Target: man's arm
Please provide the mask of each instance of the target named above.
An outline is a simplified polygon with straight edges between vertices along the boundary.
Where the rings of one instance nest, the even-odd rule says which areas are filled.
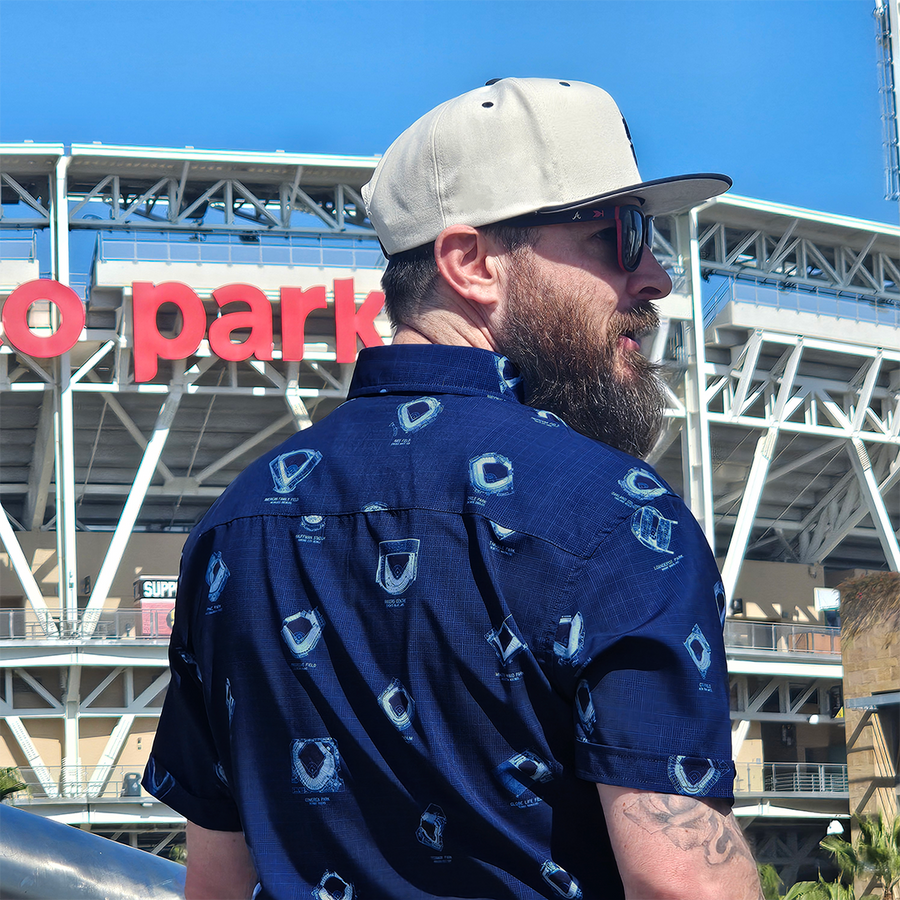
[[[242,832],[210,831],[189,821],[186,828],[187,846],[187,868],[185,886],[185,900],[249,900],[256,885],[257,877]]]
[[[613,849],[628,900],[761,900],[762,896],[755,862],[739,827],[724,801],[661,793],[597,784]]]

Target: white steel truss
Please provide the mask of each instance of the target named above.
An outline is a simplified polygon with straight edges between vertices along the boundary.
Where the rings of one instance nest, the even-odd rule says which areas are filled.
[[[320,281],[354,274],[357,306],[377,282],[380,254],[358,193],[374,167],[374,159],[74,146],[68,155],[54,145],[0,145],[0,199],[5,199],[0,234],[21,257],[0,260],[0,301],[15,287],[16,273],[36,270],[83,290],[86,330],[68,354],[55,360],[33,358],[4,342],[0,347],[0,395],[4,448],[0,461],[0,537],[34,618],[40,652],[0,647],[0,665],[7,677],[0,709],[18,746],[46,792],[103,791],[138,717],[156,715],[166,679],[163,645],[99,650],[110,587],[134,532],[185,533],[249,460],[329,412],[346,397],[354,365],[337,361],[333,320],[326,309],[310,314],[302,361],[284,360],[276,337],[272,360],[225,361],[214,354],[207,336],[186,360],[163,360],[151,381],[135,381],[131,283],[181,280],[195,288],[208,322],[220,314],[211,294],[219,285],[236,282],[259,286],[279,321],[279,286],[309,286],[302,273],[327,271]],[[745,558],[850,568],[900,568],[897,532],[900,519],[900,228],[731,197],[661,221],[654,249],[673,275],[673,296],[662,303],[663,325],[644,352],[667,367],[666,429],[649,460],[685,496],[724,563],[724,582],[731,598]],[[24,533],[56,532],[61,579],[57,597],[48,594],[21,548]],[[59,779],[53,777],[28,730],[29,718],[58,718],[65,726],[66,757]],[[85,773],[77,766],[78,722],[99,714],[115,720],[98,762]],[[112,534],[104,559],[90,587],[76,583],[78,542],[93,529]],[[735,724],[735,744],[745,739],[750,718],[764,718],[767,696],[746,697]],[[65,673],[65,691],[53,690],[38,676],[52,666]],[[159,314],[160,333],[174,336],[182,325],[175,313]],[[86,266],[76,257],[77,240],[88,234],[96,238]],[[34,328],[50,329],[54,310],[34,305]],[[88,665],[103,670],[87,688],[78,671]],[[16,703],[14,683],[29,688],[31,707]],[[780,716],[799,716],[798,696],[791,694]],[[809,684],[832,676],[809,669]],[[329,263],[333,250],[351,262]]]

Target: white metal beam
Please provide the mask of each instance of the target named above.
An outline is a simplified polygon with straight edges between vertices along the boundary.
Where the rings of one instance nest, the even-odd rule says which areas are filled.
[[[123,667],[120,666],[113,669],[106,676],[94,689],[89,695],[82,700],[81,705],[82,711],[86,710],[102,693],[123,671]]]
[[[822,561],[851,533],[867,514],[868,510],[865,506],[861,506],[838,527],[833,530],[825,541],[814,551],[816,563]],[[887,476],[879,485],[879,493],[883,496],[900,478],[900,452],[898,452]]]
[[[761,330],[755,330],[743,351],[743,359],[737,388],[735,392],[731,411],[733,416],[739,416],[745,409],[750,388],[757,366],[762,345],[762,334]]]
[[[686,416],[682,447],[686,500],[712,548],[715,552],[715,535],[713,511],[712,471],[709,432],[708,406],[705,399],[706,375],[705,341],[698,229],[698,208],[691,211],[689,216],[676,218],[676,235],[679,254],[688,262],[686,269],[690,274],[690,288],[692,299],[692,321],[684,326],[686,349],[693,364],[687,368],[685,375],[685,410]]]
[[[91,775],[86,789],[88,797],[98,797],[102,795],[110,775],[111,770],[119,756],[126,740],[130,733],[136,716],[132,713],[121,716],[110,734],[103,752]]]
[[[112,392],[101,391],[100,395],[108,404],[110,408],[130,435],[145,452],[149,442]],[[175,477],[166,465],[160,459],[159,466],[159,471],[167,481]],[[89,372],[87,376],[88,380],[93,383],[103,383],[99,377],[93,372]]]
[[[741,751],[742,745],[749,731],[751,719],[741,719],[733,721],[732,726],[732,756],[735,760]]]
[[[55,798],[60,794],[58,788],[42,759],[20,717],[6,713],[6,703],[0,702],[0,712],[10,729],[28,763],[48,797]]]
[[[28,492],[24,501],[23,524],[24,528],[29,531],[38,530],[44,519],[53,469],[53,408],[54,402],[53,391],[44,391],[39,417],[28,480]]]
[[[169,433],[171,425],[184,392],[180,386],[172,386],[160,410],[152,437],[148,444],[135,477],[135,481],[117,525],[88,604],[85,610],[82,625],[84,638],[90,637],[93,633],[132,531],[151,480],[156,470]]]
[[[72,665],[68,669],[64,699],[64,737],[62,751],[62,791],[65,796],[78,796],[81,792],[80,726],[79,716],[80,708],[80,687],[82,667],[78,665]]]
[[[799,338],[786,364],[770,426],[765,434],[758,441],[737,520],[729,545],[722,571],[724,589],[730,605],[735,595],[736,587],[770,466],[774,455],[781,422],[793,389],[793,385],[803,350],[803,340]]]
[[[70,355],[67,351],[58,358],[54,414],[57,521],[57,545],[59,580],[59,599],[66,618],[74,622],[77,612],[77,590],[76,583],[77,559],[75,509],[73,400],[70,381],[71,372]],[[57,160],[53,177],[51,230],[52,272],[53,278],[63,284],[70,283],[69,236],[67,170],[70,157],[64,156]],[[58,307],[53,306],[54,316]]]
[[[170,670],[167,667],[139,696],[127,700],[128,710],[137,713],[142,712],[155,697],[168,686],[171,676]]]
[[[8,518],[5,510],[0,502],[0,538],[8,554],[14,571],[21,584],[27,598],[38,618],[47,636],[58,636],[58,629],[53,621],[48,607]]]
[[[887,561],[892,571],[900,572],[900,546],[873,472],[870,458],[864,444],[860,438],[856,437],[852,439],[852,448],[847,448],[860,485],[860,489],[867,505]]]
[[[247,453],[255,446],[289,425],[294,419],[292,414],[286,414],[255,435],[245,441],[209,465],[195,476],[195,480],[199,484],[214,473]]]

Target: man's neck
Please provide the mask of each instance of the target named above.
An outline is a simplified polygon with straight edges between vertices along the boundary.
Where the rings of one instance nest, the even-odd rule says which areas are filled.
[[[456,317],[447,317],[426,314],[412,324],[401,324],[393,337],[392,344],[440,344],[458,346],[469,346],[499,352],[491,334],[486,328],[478,328]]]

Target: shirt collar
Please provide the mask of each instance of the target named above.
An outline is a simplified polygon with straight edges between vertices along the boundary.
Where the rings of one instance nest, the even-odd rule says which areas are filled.
[[[523,403],[523,382],[515,366],[505,357],[483,349],[461,346],[404,344],[394,346],[366,348],[360,352],[349,392],[349,398],[397,392],[410,393],[448,393],[477,396],[487,396]]]

